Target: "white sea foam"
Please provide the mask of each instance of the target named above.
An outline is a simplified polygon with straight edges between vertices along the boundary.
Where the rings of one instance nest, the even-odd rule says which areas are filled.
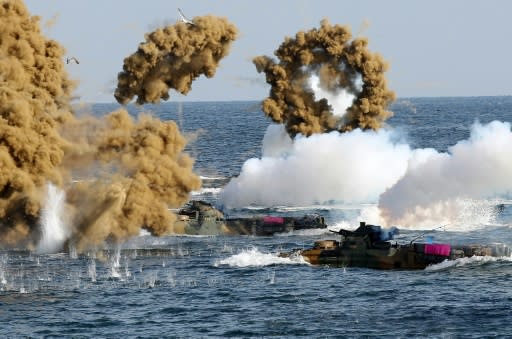
[[[454,267],[460,267],[470,265],[482,265],[490,262],[505,261],[512,261],[512,257],[502,257],[480,256],[473,256],[471,257],[460,258],[453,260],[446,260],[438,264],[431,265],[425,268],[425,270],[430,271],[437,271],[446,269]]]
[[[329,225],[328,229],[333,232],[337,232],[341,229],[352,230],[356,229],[359,225],[357,224],[348,222],[348,221],[343,220],[338,222],[337,222],[332,225]]]
[[[249,249],[244,250],[237,254],[231,256],[225,259],[217,260],[213,265],[217,267],[221,265],[225,265],[233,267],[260,267],[274,265],[278,264],[281,265],[287,265],[308,264],[303,258],[299,256],[295,257],[288,257],[284,258],[272,253],[264,253],[253,247]]]

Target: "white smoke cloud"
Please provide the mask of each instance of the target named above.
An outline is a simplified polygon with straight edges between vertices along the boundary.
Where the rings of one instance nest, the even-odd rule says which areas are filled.
[[[265,133],[262,143],[262,156],[265,158],[272,158],[287,157],[293,149],[293,141],[287,133],[283,126],[277,124],[269,125]]]
[[[308,84],[315,95],[315,99],[318,100],[323,99],[321,98],[327,99],[332,108],[332,114],[335,116],[342,117],[346,114],[346,110],[352,105],[354,100],[357,97],[344,88],[339,88],[335,91],[330,91],[321,87],[319,75],[312,74],[308,80]],[[362,91],[362,79],[359,75],[356,82],[356,84],[358,91]]]
[[[221,193],[220,198],[226,207],[240,207],[252,205],[265,206],[285,205],[290,206],[303,206],[313,204],[339,202],[355,203],[360,202],[377,202],[379,195],[394,184],[406,171],[411,152],[406,144],[395,141],[395,135],[390,130],[368,131],[364,132],[358,129],[351,132],[342,134],[335,132],[304,137],[299,135],[292,141],[285,138],[286,134],[282,125],[273,125],[268,128],[263,141],[263,157],[250,159],[243,165],[240,175],[229,183]]]
[[[263,140],[262,159],[252,158],[245,163],[239,176],[231,181],[220,194],[220,198],[226,207],[263,206],[308,206],[316,204],[351,203],[378,204],[378,209],[372,210],[371,219],[373,223],[411,228],[427,228],[449,223],[452,230],[467,230],[496,222],[496,200],[509,198],[512,193],[512,135],[510,123],[495,121],[486,125],[476,123],[472,126],[470,139],[459,142],[444,153],[431,149],[419,149],[411,150],[407,144],[398,140],[395,132],[382,129],[376,132],[356,130],[342,134],[335,132],[308,137],[298,136],[291,141],[281,125],[270,125]]]
[[[476,122],[471,129],[471,137],[467,140],[461,141],[449,148],[447,153],[440,153],[433,151],[423,153],[421,157],[412,157],[409,162],[408,170],[398,182],[381,196],[379,206],[388,223],[409,224],[445,222],[471,222],[475,224],[475,220],[465,220],[464,216],[468,214],[468,209],[474,211],[469,219],[481,218],[481,222],[489,222],[493,213],[489,214],[490,206],[482,211],[483,204],[474,201],[509,196],[512,191],[512,136],[510,123],[495,121],[485,125]]]
[[[487,125],[476,123],[472,126],[470,138],[453,145],[445,154],[432,149],[411,149],[404,141],[397,141],[398,132],[382,129],[376,132],[356,130],[342,134],[335,132],[304,137],[300,134],[293,140],[288,136],[283,125],[270,125],[264,135],[261,159],[250,159],[245,163],[239,176],[231,181],[221,193],[220,198],[226,207],[263,206],[305,206],[313,204],[351,203],[378,204],[361,210],[360,219],[383,225],[397,225],[410,228],[420,228],[451,224],[451,229],[469,230],[476,225],[490,224],[496,220],[496,202],[492,198],[506,197],[512,193],[512,136],[510,123],[495,121]],[[343,117],[355,98],[347,89],[339,88],[334,92],[322,87],[318,74],[312,73],[307,82],[317,100],[327,98],[335,116]],[[362,80],[359,75],[356,84],[359,91],[362,87]]]

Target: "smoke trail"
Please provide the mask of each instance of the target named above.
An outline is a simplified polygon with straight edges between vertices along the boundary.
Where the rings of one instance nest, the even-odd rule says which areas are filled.
[[[447,153],[439,153],[434,150],[426,151],[422,156],[412,157],[409,162],[407,172],[398,182],[381,195],[379,205],[383,216],[389,223],[404,225],[420,224],[426,220],[428,223],[451,222],[458,220],[465,209],[477,207],[474,200],[502,197],[509,197],[512,192],[512,181],[510,175],[512,171],[512,135],[510,123],[494,121],[486,125],[476,123],[472,126],[470,139],[459,142],[450,148]]]
[[[308,136],[317,133],[323,133],[337,130],[343,132],[359,128],[377,130],[392,113],[386,110],[387,105],[394,100],[394,93],[387,89],[384,73],[388,66],[380,55],[371,53],[367,48],[367,39],[357,38],[350,42],[351,34],[348,27],[337,25],[332,26],[327,20],[322,20],[320,29],[315,29],[305,32],[298,32],[294,38],[287,38],[275,52],[279,63],[266,56],[255,57],[253,61],[258,71],[266,73],[266,81],[271,85],[270,96],[263,101],[263,111],[277,123],[285,124],[287,133],[293,137],[299,133]],[[315,96],[308,83],[313,74],[320,78],[320,86],[325,90],[337,96],[342,89],[353,95],[355,99],[342,118],[333,115],[333,104],[325,98],[315,100]]]
[[[142,227],[155,235],[172,232],[174,216],[167,208],[180,206],[188,200],[188,193],[200,187],[200,178],[192,172],[193,160],[183,152],[186,142],[174,122],[162,122],[146,114],[134,119],[124,110],[113,112],[100,119],[91,117],[76,119],[69,105],[73,83],[68,79],[63,62],[64,49],[55,41],[45,39],[40,33],[39,18],[30,16],[21,0],[11,0],[0,3],[0,106],[0,245],[35,247],[40,240],[39,219],[44,202],[46,183],[52,183],[66,192],[65,214],[69,217],[69,246],[80,251],[102,243],[106,240],[118,242],[139,233]],[[89,179],[74,184],[73,177],[76,173],[87,174]]]
[[[237,36],[237,28],[225,19],[212,16],[194,17],[194,25],[187,24],[182,22],[159,29],[146,35],[146,41],[140,44],[138,50],[124,60],[123,71],[118,74],[118,85],[114,96],[120,104],[127,104],[135,95],[137,104],[152,103],[158,103],[160,99],[169,100],[169,89],[172,88],[182,94],[186,94],[191,90],[192,81],[202,74],[209,78],[213,77],[220,60],[228,54],[231,43]]]

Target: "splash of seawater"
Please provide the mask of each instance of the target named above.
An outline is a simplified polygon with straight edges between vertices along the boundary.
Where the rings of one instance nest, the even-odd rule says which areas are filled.
[[[37,253],[56,253],[62,251],[64,242],[68,239],[69,233],[66,227],[63,214],[64,210],[65,192],[59,189],[52,184],[48,184],[47,189],[47,196],[44,207],[42,211],[41,220],[42,235],[37,247]]]
[[[231,256],[225,259],[219,260],[214,263],[215,266],[226,265],[233,267],[257,267],[268,266],[278,264],[308,264],[303,258],[299,256],[295,257],[280,257],[276,254],[268,253],[264,253],[260,252],[257,248],[250,248],[239,253]]]
[[[95,259],[91,259],[89,264],[88,267],[88,271],[89,277],[90,277],[92,282],[96,282],[97,281],[96,279],[97,275],[96,270],[96,263]]]
[[[2,285],[2,289],[3,291],[3,286],[7,285],[7,281],[5,277],[5,273],[7,262],[7,255],[3,255],[0,259],[0,282]]]
[[[480,256],[474,256],[470,257],[459,258],[454,260],[446,260],[438,264],[431,265],[425,268],[426,271],[438,271],[448,269],[454,267],[461,267],[469,265],[483,265],[489,263],[501,261],[512,261],[512,257],[502,257]]]
[[[120,278],[121,276],[120,271],[119,273],[121,250],[119,246],[118,246],[115,251],[113,256],[110,259],[110,276],[113,278]]]

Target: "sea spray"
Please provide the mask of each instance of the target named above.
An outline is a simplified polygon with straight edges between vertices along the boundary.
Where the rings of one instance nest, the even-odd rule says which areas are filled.
[[[69,238],[69,231],[65,222],[64,214],[65,192],[50,183],[47,186],[46,200],[42,211],[40,225],[41,223],[41,238],[37,247],[37,253],[56,253],[62,251],[64,243]]]
[[[97,277],[96,268],[96,260],[93,258],[91,258],[88,265],[88,274],[91,280],[91,282],[96,282]]]
[[[474,256],[470,257],[459,258],[454,260],[446,260],[438,264],[430,265],[425,268],[426,271],[439,271],[456,267],[471,266],[479,266],[484,265],[489,263],[500,262],[508,262],[512,261],[512,257],[502,257],[480,256]]]
[[[5,273],[8,260],[7,254],[5,254],[0,257],[0,282],[1,286],[0,290],[3,290],[5,285],[7,284]]]
[[[269,284],[275,284],[275,268],[269,275],[268,280],[269,280]]]
[[[109,261],[110,267],[110,277],[113,278],[121,278],[121,275],[119,271],[120,265],[121,250],[120,246],[117,246],[114,252],[113,256],[110,257],[110,263]]]
[[[251,249],[244,250],[239,253],[224,259],[218,260],[213,265],[217,267],[223,265],[227,265],[233,267],[260,267],[273,265],[278,264],[308,264],[302,257],[293,257],[295,258],[288,257],[286,258],[280,257],[276,254],[268,253],[264,253],[260,251],[256,248],[249,248]]]
[[[124,265],[125,271],[125,276],[127,280],[132,276],[131,272],[129,268],[129,258],[125,256],[125,267]]]

